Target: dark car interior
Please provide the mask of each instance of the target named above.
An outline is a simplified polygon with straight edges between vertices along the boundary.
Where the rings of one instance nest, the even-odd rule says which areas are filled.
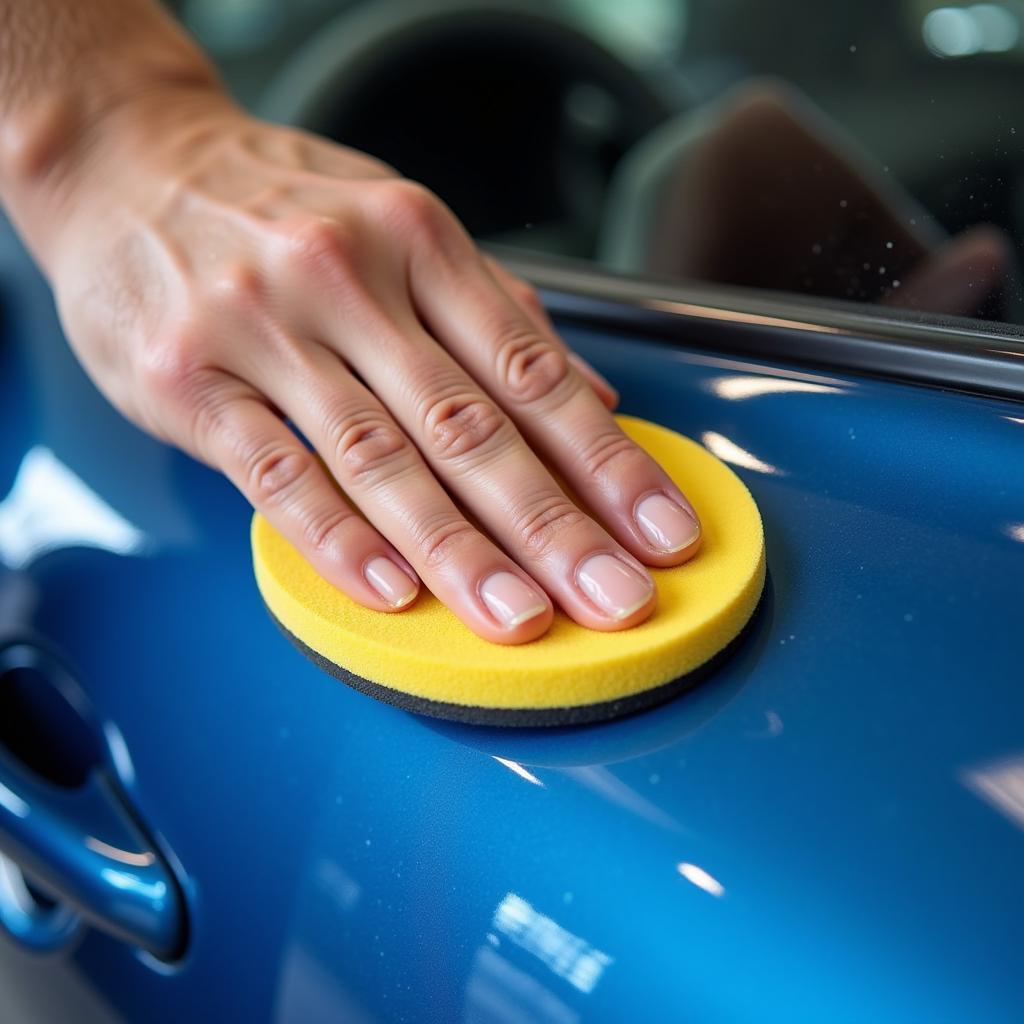
[[[244,101],[266,115],[304,126],[370,152],[440,193],[478,238],[541,253],[602,263],[622,272],[658,279],[701,280],[1013,323],[1024,319],[1018,268],[1024,224],[1019,86],[1024,75],[1023,9],[1015,3],[945,4],[940,0],[870,0],[857,4],[795,0],[652,0],[631,5],[565,0],[560,3],[379,0],[232,5],[190,0],[178,12],[218,58],[228,81]]]

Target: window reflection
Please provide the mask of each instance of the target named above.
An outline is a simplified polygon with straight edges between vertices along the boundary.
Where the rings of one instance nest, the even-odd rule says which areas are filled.
[[[510,963],[504,956],[487,946],[482,946],[476,954],[466,990],[465,1024],[579,1024],[580,1016],[568,1005],[539,980]]]
[[[968,788],[1019,827],[1024,829],[1024,756],[1017,756],[977,769],[970,770],[964,773],[963,780]]]
[[[713,379],[709,384],[710,389],[720,397],[730,400],[740,400],[772,394],[808,393],[813,394],[833,394],[842,392],[842,387],[801,380],[767,377],[741,376],[737,375]]]
[[[450,5],[430,0],[382,15],[371,0],[300,0],[285,15],[265,1],[180,0],[187,22],[215,52],[234,90],[252,106],[370,152],[438,192],[478,238],[536,252],[589,260],[645,276],[726,284],[880,306],[888,310],[1024,323],[1024,297],[1019,266],[1024,239],[1024,128],[1018,100],[1024,80],[1023,7],[1015,0],[968,2],[961,0],[775,0],[642,0],[626,5],[608,0],[561,0],[545,5],[513,0],[495,11],[452,16]]]
[[[143,533],[107,504],[47,448],[38,446],[26,452],[9,494],[0,504],[0,559],[8,568],[23,569],[48,552],[71,546],[95,547],[121,554],[131,554],[141,549],[145,539]]]
[[[687,862],[680,862],[676,867],[678,874],[698,888],[717,898],[725,895],[725,888],[717,879],[704,869],[694,864]]]
[[[495,911],[492,925],[495,930],[521,948],[544,962],[555,974],[564,979],[581,992],[590,994],[613,959],[609,955],[593,947],[584,940],[565,929],[552,919],[536,910],[522,897],[509,892]]]
[[[780,469],[762,460],[749,451],[717,432],[708,431],[700,435],[704,446],[721,460],[751,471],[778,476],[784,475]]]

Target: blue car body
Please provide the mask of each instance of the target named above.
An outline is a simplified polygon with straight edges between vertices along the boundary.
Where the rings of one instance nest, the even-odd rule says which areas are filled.
[[[222,477],[144,435],[113,412],[80,370],[61,337],[45,287],[10,248],[1,267],[0,539],[4,638],[46,649],[84,693],[120,791],[173,878],[181,917],[180,947],[165,961],[69,912],[65,929],[33,952],[13,933],[0,937],[3,1021],[457,1022],[491,1024],[653,1021],[1012,1022],[1024,1019],[1024,698],[1021,618],[1024,593],[1024,408],[1020,401],[818,366],[773,343],[795,325],[762,317],[707,320],[712,342],[694,341],[693,317],[667,339],[646,324],[612,326],[565,302],[559,324],[567,340],[621,388],[622,409],[695,437],[734,466],[764,515],[770,576],[761,606],[739,646],[694,689],[662,707],[618,722],[572,729],[502,730],[431,721],[370,700],[323,674],[278,633],[262,606],[251,574],[247,506]],[[831,332],[796,323],[795,335],[828,351]],[[0,783],[15,791],[20,775],[5,754]],[[870,331],[848,330],[843,344],[871,346]],[[729,349],[727,334],[742,336],[757,356]]]

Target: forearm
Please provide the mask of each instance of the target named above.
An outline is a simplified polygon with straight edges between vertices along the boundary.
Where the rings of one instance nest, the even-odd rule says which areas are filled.
[[[0,199],[37,255],[47,247],[47,219],[59,216],[60,204],[84,168],[98,157],[97,151],[122,113],[153,91],[168,87],[209,90],[216,87],[216,75],[201,52],[154,0],[0,0]]]

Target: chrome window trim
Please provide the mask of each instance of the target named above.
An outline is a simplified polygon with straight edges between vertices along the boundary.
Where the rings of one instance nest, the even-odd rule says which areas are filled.
[[[849,303],[701,284],[658,282],[615,274],[594,265],[526,255],[521,251],[489,245],[491,253],[541,291],[549,312],[560,322],[575,322],[619,330],[642,330],[651,339],[699,349],[787,361],[960,391],[1024,401],[1024,329],[1018,326],[861,306]]]

